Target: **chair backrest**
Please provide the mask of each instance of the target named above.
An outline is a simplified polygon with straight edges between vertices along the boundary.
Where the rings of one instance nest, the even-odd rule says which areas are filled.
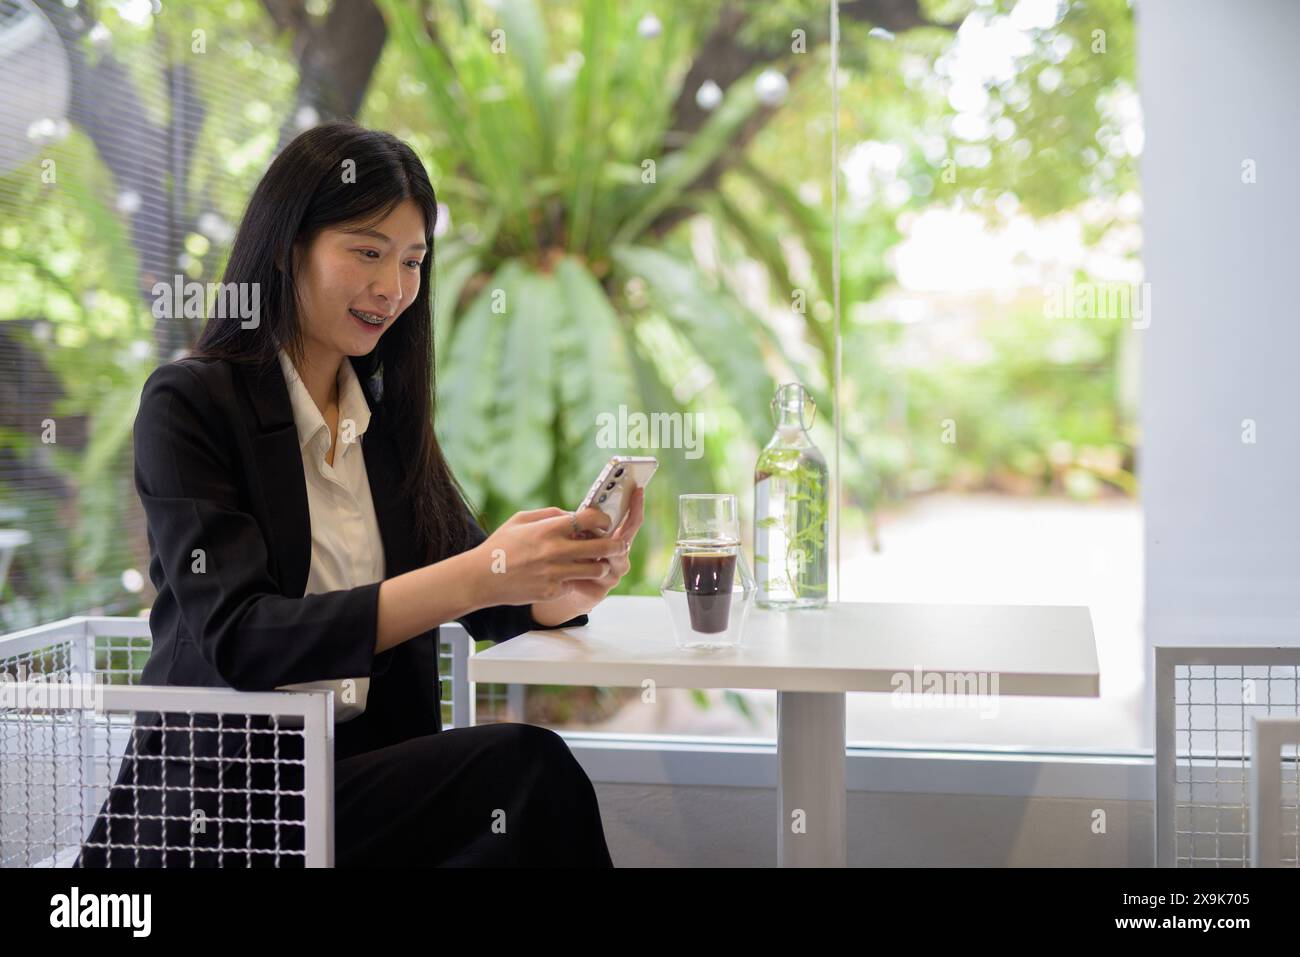
[[[109,794],[143,797],[147,789],[117,781],[129,738],[141,727],[157,728],[172,741],[258,737],[259,746],[233,757],[234,749],[211,759],[221,771],[216,788],[170,783],[167,809],[187,799],[197,816],[210,804],[249,795],[248,789],[224,794],[228,767],[245,776],[241,780],[271,780],[266,803],[274,809],[267,825],[293,838],[267,852],[279,860],[293,856],[309,867],[333,864],[333,701],[329,691],[243,693],[221,688],[149,687],[138,683],[150,646],[148,622],[142,619],[76,617],[0,637],[0,866],[69,866],[84,847]],[[194,860],[195,840],[187,847],[149,847],[109,836],[113,854],[161,850],[164,862]],[[216,837],[199,842],[201,850],[224,860],[225,819],[213,821]],[[172,832],[194,834],[197,818],[173,819]],[[161,755],[136,757],[164,767],[171,749]],[[247,840],[229,849],[250,859]],[[301,788],[280,788],[281,770],[285,781],[301,782]],[[293,812],[280,813],[282,797],[292,800]],[[136,810],[131,824],[148,814]],[[215,721],[235,731],[217,731]]]
[[[1275,718],[1255,718],[1253,723],[1252,756],[1254,771],[1251,782],[1251,865],[1257,867],[1300,867],[1300,718]]]
[[[304,855],[309,865],[332,863],[332,763],[323,759],[334,733],[329,692],[271,692],[252,695],[221,689],[142,686],[141,673],[153,645],[146,618],[79,616],[0,636],[0,866],[67,866],[72,863],[118,777],[127,746],[141,713],[187,713],[189,724],[205,716],[261,716],[273,722],[274,733],[306,755],[310,767],[305,786]],[[463,626],[450,622],[439,629],[444,727],[465,727],[476,723],[477,698],[485,695],[489,714],[495,712],[496,685],[474,689],[468,681],[468,658],[475,646]],[[172,735],[184,734],[187,727],[153,724]]]
[[[457,622],[442,624],[439,629],[439,666],[440,680],[450,685],[449,693],[440,694],[444,712],[442,718],[444,727],[468,727],[475,723],[475,702],[470,690],[468,679],[468,657],[472,654],[474,645],[466,629]]]
[[[1253,719],[1300,716],[1300,648],[1227,646],[1223,647],[1156,647],[1155,652],[1156,867],[1248,866],[1250,859],[1250,801]]]

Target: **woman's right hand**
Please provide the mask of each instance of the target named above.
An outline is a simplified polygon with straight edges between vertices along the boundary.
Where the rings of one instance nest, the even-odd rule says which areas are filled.
[[[572,581],[579,579],[600,579],[609,568],[602,559],[625,554],[623,541],[607,537],[611,519],[596,508],[586,508],[574,513],[553,507],[516,513],[475,548],[477,576],[486,605],[520,605],[553,600],[569,593]],[[606,537],[575,538],[573,517],[576,513],[578,531]]]

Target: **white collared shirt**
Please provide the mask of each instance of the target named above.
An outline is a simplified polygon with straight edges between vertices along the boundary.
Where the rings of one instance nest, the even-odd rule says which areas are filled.
[[[385,572],[383,547],[360,441],[370,422],[370,410],[350,360],[345,356],[338,371],[338,438],[332,466],[325,459],[331,443],[330,429],[284,349],[279,350],[279,358],[289,392],[302,455],[311,527],[311,554],[309,574],[304,595],[356,587],[382,580]],[[369,677],[312,682],[281,686],[279,690],[326,689],[335,691],[335,720],[342,723],[364,712],[369,688]]]

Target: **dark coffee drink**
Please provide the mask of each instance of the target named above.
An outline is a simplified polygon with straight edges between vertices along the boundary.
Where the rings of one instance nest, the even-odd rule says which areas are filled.
[[[736,559],[734,551],[683,552],[682,557],[686,596],[693,630],[704,633],[724,632],[728,626]]]

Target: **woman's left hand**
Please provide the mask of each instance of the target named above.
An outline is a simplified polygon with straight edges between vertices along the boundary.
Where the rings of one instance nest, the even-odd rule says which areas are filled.
[[[596,579],[571,579],[571,590],[563,597],[547,602],[537,602],[532,605],[532,613],[535,620],[542,625],[557,624],[590,611],[614,589],[630,569],[629,551],[644,518],[644,489],[638,486],[631,495],[628,512],[617,528],[611,532],[611,538],[625,542],[623,555],[594,560],[607,566],[604,577]]]

